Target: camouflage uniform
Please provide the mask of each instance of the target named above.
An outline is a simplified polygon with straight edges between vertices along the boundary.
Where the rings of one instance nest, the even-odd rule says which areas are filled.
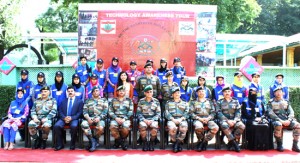
[[[269,116],[273,121],[274,131],[274,137],[276,138],[277,144],[277,150],[282,151],[283,151],[282,142],[282,127],[283,125],[281,121],[286,121],[286,120],[290,121],[290,123],[288,127],[293,130],[293,140],[294,138],[293,147],[293,151],[295,151],[299,152],[299,148],[298,148],[297,144],[299,140],[300,132],[300,125],[296,120],[294,117],[294,112],[290,104],[287,100],[282,99],[278,101],[274,98],[268,102],[267,107],[268,112]],[[278,149],[278,146],[282,147],[280,148],[282,149]]]
[[[38,139],[37,131],[37,127],[41,125],[42,129],[42,138],[43,140],[47,140],[48,139],[48,135],[50,131],[50,129],[52,125],[52,119],[56,116],[57,112],[57,104],[55,99],[53,98],[49,98],[45,100],[41,99],[43,98],[38,98],[34,103],[32,108],[31,111],[31,119],[38,118],[39,122],[37,122],[37,123],[32,120],[29,122],[28,127],[29,132],[33,139]],[[42,119],[46,119],[47,120],[43,123],[42,124]]]
[[[144,143],[148,140],[146,139],[147,135],[147,128],[150,128],[150,132],[151,136],[149,144],[150,147],[153,148],[153,143],[155,140],[157,136],[158,124],[158,119],[160,118],[161,114],[160,104],[158,100],[154,98],[152,98],[152,100],[150,102],[146,101],[146,98],[142,98],[138,103],[137,114],[139,121],[139,131],[142,139]],[[152,120],[152,123],[148,126],[144,121],[145,119],[148,120]]]
[[[137,91],[139,99],[143,98],[144,96],[145,98],[144,93],[144,91],[143,93],[145,87],[148,85],[152,85],[153,89],[153,96],[154,98],[158,98],[158,94],[159,96],[161,92],[161,84],[159,78],[157,76],[153,75],[149,78],[148,79],[146,75],[142,75],[137,78],[137,81],[135,86],[135,90]]]
[[[117,98],[113,98],[112,101],[109,106],[109,115],[112,119],[110,124],[110,128],[111,134],[115,139],[116,140],[116,144],[115,148],[118,148],[118,145],[123,144],[124,144],[125,140],[128,136],[130,128],[131,122],[130,123],[130,118],[133,114],[133,103],[131,99],[129,98],[125,98],[123,99],[125,100],[121,101]],[[121,118],[125,120],[120,126],[115,119],[116,118]],[[120,139],[121,137],[121,141]]]
[[[92,98],[87,100],[86,99],[83,109],[83,116],[84,116],[86,120],[83,120],[81,124],[82,129],[84,133],[88,138],[90,137],[91,139],[92,135],[92,134],[89,123],[88,123],[87,119],[93,119],[98,118],[101,120],[98,122],[91,125],[96,127],[94,131],[94,136],[93,136],[97,141],[104,132],[105,124],[105,119],[107,118],[108,108],[108,101],[104,98],[100,98],[100,97],[97,99]]]
[[[215,117],[216,114],[214,106],[211,100],[210,99],[206,99],[202,102],[197,98],[196,100],[192,101],[191,100],[190,109],[191,116],[194,121],[193,120],[193,125],[195,128],[195,132],[197,136],[198,140],[198,150],[202,150],[202,148],[206,148],[207,142],[213,139],[219,128],[217,124],[213,121]],[[209,120],[207,124],[202,124],[204,123],[199,120],[201,118],[208,118]],[[209,131],[204,138],[204,134],[205,135],[204,129],[204,125],[207,125],[209,130]]]

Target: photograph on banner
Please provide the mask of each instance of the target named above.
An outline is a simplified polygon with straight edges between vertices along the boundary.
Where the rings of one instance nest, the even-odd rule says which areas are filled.
[[[79,48],[79,54],[80,56],[84,55],[87,59],[87,61],[96,61],[97,57],[97,49],[82,48]]]
[[[215,66],[216,61],[216,57],[215,53],[201,53],[197,52],[196,55],[196,64],[197,68],[199,66]]]
[[[212,79],[214,78],[215,67],[213,66],[208,66],[204,67],[197,67],[196,72],[196,76],[204,76],[205,78]]]
[[[95,47],[95,45],[96,37],[92,36],[80,36],[78,42],[78,48],[91,48]]]
[[[81,24],[86,23],[84,24],[94,23],[96,22],[97,24],[98,17],[98,13],[96,12],[79,12],[79,24]]]
[[[97,36],[97,23],[95,22],[91,24],[79,24],[79,36]]]

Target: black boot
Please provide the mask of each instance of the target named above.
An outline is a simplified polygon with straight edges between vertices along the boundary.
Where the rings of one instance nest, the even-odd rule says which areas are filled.
[[[126,143],[126,139],[124,138],[122,138],[121,142],[121,146],[123,150],[127,150],[128,148],[127,144]]]
[[[155,141],[150,141],[149,143],[148,150],[150,151],[154,151],[154,145]]]
[[[95,151],[97,146],[97,142],[95,138],[91,138],[91,148],[88,150],[91,152]]]
[[[198,142],[198,143],[196,147],[196,151],[201,152],[202,151],[203,141],[202,141]]]
[[[300,150],[298,146],[298,141],[294,140],[293,141],[292,151],[299,152],[300,152]]]
[[[146,139],[142,141],[143,148],[141,149],[144,151],[148,151],[148,147],[147,140]]]
[[[46,142],[48,141],[43,139],[41,145],[40,149],[46,149]]]
[[[121,143],[121,139],[119,138],[120,139],[115,139],[115,144],[113,146],[114,150],[115,149],[119,148]]]
[[[180,144],[179,140],[175,140],[177,141],[173,144],[173,152],[175,153],[179,152],[178,148],[179,146],[179,142]]]
[[[207,148],[208,142],[205,140],[203,140],[201,150],[205,151]]]
[[[34,141],[34,146],[33,144],[32,149],[37,149],[41,147],[41,141],[39,137],[37,137]]]
[[[282,140],[278,139],[277,142],[277,151],[282,152],[284,151]]]
[[[235,151],[237,152],[241,152],[239,151],[241,150],[238,144],[235,140],[232,140],[232,146],[233,146]]]

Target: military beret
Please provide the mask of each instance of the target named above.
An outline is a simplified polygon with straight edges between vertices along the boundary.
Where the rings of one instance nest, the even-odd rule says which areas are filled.
[[[137,63],[136,62],[132,60],[131,62],[130,60],[130,65],[137,65]]]
[[[197,86],[196,92],[200,91],[198,90],[203,90],[205,89],[201,86],[199,86],[198,88]]]
[[[92,89],[92,94],[96,89],[100,89],[96,86],[95,85]]]
[[[161,58],[160,61],[160,63],[167,63],[167,60],[165,58]]]
[[[242,73],[238,71],[239,72],[235,72],[234,75],[235,76],[239,76],[237,75],[243,76],[243,74]]]
[[[274,93],[279,90],[282,90],[282,88],[283,87],[280,86],[276,87],[273,91]]]
[[[72,79],[78,78],[79,79],[80,79],[79,75],[75,73],[75,74],[72,75]]]
[[[171,90],[171,92],[172,94],[178,91],[180,91],[180,88],[178,87],[173,87]]]
[[[152,85],[148,85],[144,88],[144,92],[146,92],[150,90],[154,90],[153,89]]]
[[[187,76],[184,76],[180,79],[183,80],[189,81],[187,80],[189,80]]]
[[[255,73],[252,73],[251,77],[253,78],[255,76],[259,76],[261,75],[257,72],[253,72]]]
[[[218,80],[220,78],[224,79],[224,76],[220,75],[218,75],[217,77],[216,75],[216,80]]]
[[[116,60],[115,61],[119,62],[119,59],[116,57],[114,57],[113,56],[112,61]]]
[[[204,76],[198,76],[198,80],[201,79],[202,79],[206,80]]]
[[[21,71],[21,75],[28,75],[29,72],[27,71],[29,70],[23,69]]]
[[[145,62],[148,63],[152,63],[153,65],[153,60],[149,59]]]
[[[40,91],[45,90],[50,90],[50,87],[49,86],[45,86],[41,88]]]
[[[168,71],[165,75],[165,77],[168,77],[172,75],[173,77],[173,72],[172,71]]]
[[[79,58],[80,60],[84,58],[87,60],[87,57],[85,55],[81,55]]]
[[[124,90],[125,90],[125,88],[122,84],[121,86],[117,87],[117,91]]]
[[[63,77],[63,73],[61,71],[57,71],[55,75],[57,77],[58,76]]]
[[[228,84],[228,86],[224,86],[222,89],[222,93],[223,92],[227,90],[231,90],[231,88]]]
[[[22,87],[21,87],[17,89],[17,93],[20,92],[22,92],[24,95],[24,89],[23,91]]]
[[[151,66],[153,65],[149,62],[145,64],[144,68],[148,67],[149,66],[153,67]]]
[[[92,74],[91,77],[93,79],[97,79],[99,77],[95,74]]]
[[[97,64],[103,64],[105,62],[100,58],[98,59],[97,60]]]
[[[281,76],[283,79],[284,77],[284,75],[280,73],[279,73],[274,77],[278,78],[276,77]]]
[[[181,62],[181,59],[179,57],[175,57],[177,58],[174,58],[173,63],[180,62]]]
[[[45,74],[43,72],[39,72],[37,75],[37,77],[45,77]]]

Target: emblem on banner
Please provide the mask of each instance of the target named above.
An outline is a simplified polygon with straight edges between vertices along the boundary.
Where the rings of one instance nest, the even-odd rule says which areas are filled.
[[[101,20],[100,23],[100,34],[116,34],[116,20]]]
[[[156,37],[149,35],[141,35],[132,39],[131,44],[132,49],[135,54],[140,55],[144,55],[142,56],[148,55],[152,55],[156,53],[159,49],[159,41]]]
[[[193,22],[179,21],[179,35],[194,35],[195,33],[195,23]]]

